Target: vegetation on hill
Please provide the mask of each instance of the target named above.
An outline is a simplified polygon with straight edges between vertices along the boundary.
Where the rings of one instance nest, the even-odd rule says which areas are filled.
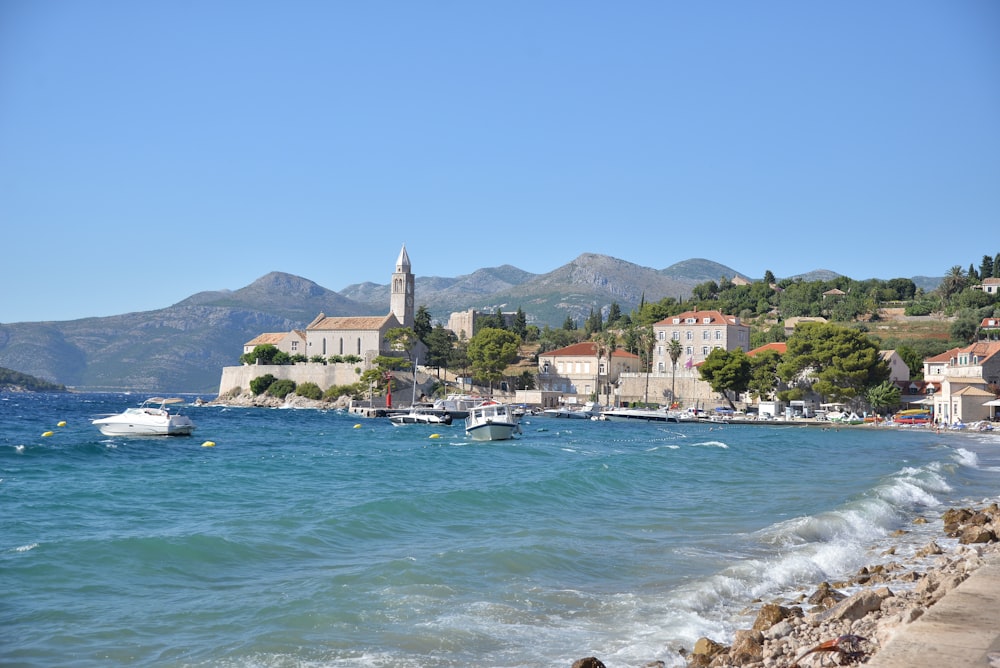
[[[39,378],[9,369],[0,367],[0,391],[11,391],[52,392],[68,392],[67,388],[63,385],[49,382]]]

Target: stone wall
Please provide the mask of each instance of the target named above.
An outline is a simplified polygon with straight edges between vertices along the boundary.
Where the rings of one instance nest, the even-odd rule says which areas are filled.
[[[223,396],[236,388],[241,388],[244,392],[250,388],[250,380],[271,373],[277,380],[286,379],[294,381],[298,385],[308,381],[314,383],[323,391],[334,385],[348,385],[358,382],[359,374],[355,372],[359,365],[348,363],[327,364],[307,362],[290,365],[249,365],[224,367],[220,383],[219,396]]]

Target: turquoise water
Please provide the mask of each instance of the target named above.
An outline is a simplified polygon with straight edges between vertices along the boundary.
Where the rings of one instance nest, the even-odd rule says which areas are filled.
[[[199,430],[190,438],[114,438],[101,435],[89,419],[139,403],[145,396],[3,394],[0,398],[0,665],[63,665],[436,667],[483,666],[538,668],[569,665],[578,658],[595,654],[610,666],[633,666],[657,659],[681,667],[677,651],[704,635],[723,641],[753,621],[744,615],[750,602],[836,578],[878,561],[894,530],[906,528],[901,554],[938,537],[940,523],[910,524],[918,514],[937,521],[943,509],[996,497],[1000,473],[1000,436],[905,429],[841,429],[655,425],[530,418],[514,442],[467,442],[460,426],[396,426],[335,411],[189,407]]]

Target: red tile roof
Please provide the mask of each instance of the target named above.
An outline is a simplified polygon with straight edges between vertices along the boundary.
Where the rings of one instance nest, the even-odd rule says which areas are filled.
[[[737,320],[736,316],[726,315],[716,310],[706,310],[702,311],[689,311],[665,318],[654,325],[667,326],[676,324],[683,325],[685,320],[689,318],[694,318],[697,324],[704,324],[706,318],[710,319],[709,325],[721,325],[719,324],[733,325],[737,324]]]
[[[541,356],[547,356],[556,357],[560,356],[567,357],[571,356],[580,357],[592,356],[596,357],[597,353],[597,348],[596,343],[590,341],[573,344],[563,348],[538,354]],[[638,359],[638,356],[623,349],[616,349],[613,354],[614,358],[620,358]]]

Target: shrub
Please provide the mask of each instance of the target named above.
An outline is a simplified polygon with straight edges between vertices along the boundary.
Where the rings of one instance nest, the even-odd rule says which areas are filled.
[[[269,389],[269,388],[277,379],[271,374],[267,374],[257,377],[250,381],[250,388],[254,395],[258,395],[262,394]]]
[[[314,400],[318,400],[323,397],[323,393],[319,386],[312,382],[304,382],[297,387],[295,391],[297,395]]]
[[[342,396],[349,396],[353,399],[359,400],[363,398],[366,388],[359,383],[348,385],[332,386],[323,393],[323,398],[328,401],[333,401]]]
[[[281,379],[273,382],[267,389],[267,393],[272,396],[283,399],[290,393],[296,390],[296,384],[294,381],[286,379]]]

